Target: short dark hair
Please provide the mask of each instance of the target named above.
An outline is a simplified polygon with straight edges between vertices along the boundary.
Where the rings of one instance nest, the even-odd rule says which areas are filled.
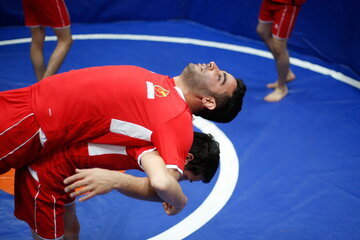
[[[194,132],[194,138],[192,146],[189,152],[194,155],[194,159],[186,164],[185,169],[191,171],[194,175],[198,175],[203,174],[204,176],[203,183],[209,183],[215,174],[218,168],[219,164],[220,156],[220,152],[219,143],[215,140],[211,134],[207,134],[198,132]]]
[[[200,111],[195,115],[197,115],[209,120],[221,123],[227,123],[233,120],[237,115],[241,111],[246,90],[246,86],[241,79],[237,78],[237,86],[232,95],[233,96],[223,95],[214,96],[217,104],[216,108],[214,110],[210,110],[206,108]]]

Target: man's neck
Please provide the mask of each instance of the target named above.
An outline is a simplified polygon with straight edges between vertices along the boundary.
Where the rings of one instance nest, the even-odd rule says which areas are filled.
[[[173,78],[176,86],[182,90],[184,93],[184,89],[185,90],[183,85],[184,85],[182,80],[181,77],[182,76],[177,76],[173,77]]]
[[[189,89],[182,79],[181,76],[177,76],[173,78],[176,86],[177,87],[181,90],[184,95],[185,100],[187,103],[189,108],[192,113],[196,112],[202,107],[201,104],[201,99],[194,95],[192,91],[189,90]]]

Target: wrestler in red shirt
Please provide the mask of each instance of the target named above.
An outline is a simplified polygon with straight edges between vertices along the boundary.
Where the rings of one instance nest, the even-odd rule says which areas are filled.
[[[231,74],[219,69],[213,61],[208,64],[189,64],[180,75],[173,78],[155,73],[136,66],[116,66],[96,67],[72,71],[52,76],[36,84],[26,88],[7,91],[0,93],[0,165],[0,174],[5,172],[12,168],[19,168],[26,165],[40,155],[68,145],[83,141],[106,144],[117,144],[123,146],[141,146],[153,143],[163,158],[178,162],[184,161],[192,142],[193,131],[192,120],[192,113],[220,122],[230,122],[241,109],[242,101],[246,88],[243,82],[234,78]]]
[[[65,148],[60,151],[45,155],[35,161],[30,166],[15,170],[15,216],[28,223],[35,235],[41,238],[54,239],[64,236],[64,228],[69,228],[68,232],[74,228],[73,224],[77,222],[75,206],[70,205],[74,200],[69,194],[64,192],[65,185],[63,180],[74,173],[76,168],[91,168],[98,167],[113,170],[137,169],[145,171],[149,177],[141,178],[119,173],[127,178],[119,180],[125,187],[119,187],[119,191],[132,197],[156,201],[162,201],[152,189],[154,179],[159,178],[164,169],[175,169],[184,175],[178,180],[200,181],[209,182],[214,175],[219,163],[219,145],[209,134],[195,133],[195,141],[187,157],[185,165],[177,165],[173,162],[169,162],[160,160],[160,167],[156,166],[158,160],[149,154],[156,154],[154,146],[150,145],[141,147],[126,147],[113,145],[86,143],[81,143],[69,148]],[[141,186],[134,189],[129,186],[136,183]],[[132,181],[125,180],[130,176]]]

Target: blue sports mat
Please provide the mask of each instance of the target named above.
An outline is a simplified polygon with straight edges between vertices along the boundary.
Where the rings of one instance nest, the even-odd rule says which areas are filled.
[[[175,76],[190,62],[208,62],[214,60],[221,68],[243,79],[248,87],[243,111],[231,124],[216,124],[232,142],[238,156],[240,167],[240,174],[232,196],[221,211],[202,227],[185,238],[188,239],[243,239],[247,240],[270,239],[284,240],[323,239],[360,239],[360,89],[339,81],[329,76],[298,66],[291,67],[298,79],[289,84],[289,95],[280,103],[266,103],[261,99],[270,91],[265,88],[266,83],[274,81],[276,76],[273,60],[257,55],[215,47],[201,46],[190,43],[162,42],[145,40],[113,39],[80,40],[76,39],[60,72],[92,66],[111,65],[137,65],[164,74]],[[189,203],[185,210],[177,216],[169,217],[164,214],[160,204],[133,200],[114,192],[77,205],[82,239],[148,239],[168,229],[185,218],[200,206],[212,190],[217,179],[210,184],[192,183],[182,183],[184,191],[189,197]],[[266,50],[263,44],[189,22],[179,21],[151,22],[136,21],[105,24],[72,24],[72,31],[75,37],[81,34],[121,34],[163,36],[197,39],[246,47],[257,50]],[[0,45],[0,91],[27,86],[36,82],[29,57],[29,43]],[[0,239],[31,239],[26,224],[14,219],[12,195],[0,192]],[[28,29],[21,27],[0,28],[0,40],[29,38]],[[325,63],[312,57],[290,51],[290,56],[341,72],[341,67]],[[45,43],[45,54],[48,58],[56,43],[52,41]]]

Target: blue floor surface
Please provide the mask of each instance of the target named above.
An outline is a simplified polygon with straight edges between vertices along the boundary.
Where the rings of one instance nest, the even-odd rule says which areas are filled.
[[[298,78],[289,84],[289,95],[280,103],[268,103],[261,100],[269,91],[264,85],[277,79],[273,60],[256,55],[197,45],[137,40],[99,40],[75,40],[71,50],[60,71],[105,65],[137,65],[156,72],[173,76],[178,75],[189,62],[200,63],[214,61],[223,69],[244,80],[248,87],[243,110],[236,120],[228,124],[216,124],[232,142],[238,156],[240,167],[240,174],[233,194],[222,210],[202,227],[185,238],[191,240],[217,240],[221,239],[238,240],[308,240],[320,239],[355,240],[360,238],[360,90],[356,88],[322,74],[297,66],[291,67]],[[160,204],[130,199],[115,192],[95,198],[77,205],[81,228],[81,239],[122,239],[137,240],[151,238],[176,224],[198,208],[214,187],[216,177],[211,184],[191,183],[182,183],[184,191],[189,197],[189,203],[185,210],[177,216],[169,217],[164,214]],[[156,22],[143,22],[139,21],[102,24],[72,24],[73,35],[94,33],[111,34],[134,34],[191,38],[238,45],[255,49],[266,50],[262,43],[246,39],[189,22],[178,21]],[[36,82],[29,57],[29,43],[0,45],[0,91],[27,86]],[[13,196],[0,191],[0,239],[31,239],[26,224],[15,219],[13,215]],[[29,37],[28,29],[21,27],[0,28],[0,41]],[[290,52],[291,56],[335,70],[341,70],[341,67],[325,63],[312,57]],[[45,54],[48,58],[56,43],[52,41],[46,43]]]

